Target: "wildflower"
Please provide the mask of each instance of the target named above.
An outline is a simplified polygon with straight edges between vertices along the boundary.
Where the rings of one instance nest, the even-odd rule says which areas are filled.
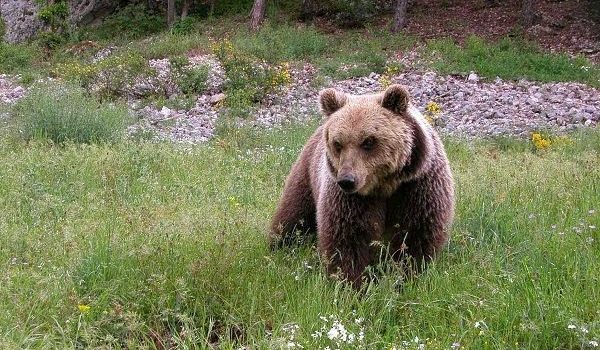
[[[479,329],[480,328],[487,328],[487,327],[486,323],[482,320],[483,321],[476,321],[474,326]]]
[[[532,135],[531,139],[534,146],[536,150],[545,150],[549,148],[551,144],[551,142],[549,138],[547,138],[543,137],[540,133],[532,133]]]
[[[427,121],[428,122],[432,125],[436,125],[435,124],[439,117],[442,111],[440,105],[433,101],[431,101],[426,104],[425,109],[424,116]]]
[[[572,324],[569,324],[567,327],[568,329],[573,330],[577,329],[576,325]]]
[[[452,349],[456,349],[460,348],[460,344],[459,342],[456,342],[452,343],[451,347]]]
[[[90,311],[92,307],[86,304],[79,304],[78,306],[78,310],[82,313],[86,313]]]
[[[594,340],[590,340],[592,341],[589,341],[589,345],[593,347],[598,347],[599,345],[598,341]]]

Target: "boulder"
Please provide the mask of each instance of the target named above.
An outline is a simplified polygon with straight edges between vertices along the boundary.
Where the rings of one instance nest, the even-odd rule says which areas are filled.
[[[11,43],[18,43],[32,38],[45,26],[38,16],[39,6],[35,0],[0,0],[0,14],[4,22],[6,31],[3,39]],[[94,24],[116,9],[121,2],[109,0],[69,0],[69,24],[74,27],[83,25]]]
[[[11,43],[16,43],[24,41],[35,36],[39,30],[43,28],[43,24],[37,15],[39,9],[35,0],[0,0],[0,14],[5,25],[5,31],[4,40]]]

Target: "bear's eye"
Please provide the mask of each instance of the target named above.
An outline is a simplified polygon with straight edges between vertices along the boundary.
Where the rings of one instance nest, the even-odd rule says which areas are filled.
[[[340,144],[338,141],[334,141],[333,143],[333,147],[334,149],[337,153],[341,152],[342,148],[341,142]]]
[[[368,151],[373,149],[376,143],[376,139],[373,137],[368,137],[362,142],[361,147],[361,148]]]

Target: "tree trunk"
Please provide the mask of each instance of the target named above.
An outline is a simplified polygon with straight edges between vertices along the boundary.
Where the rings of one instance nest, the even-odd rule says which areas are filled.
[[[210,2],[209,17],[213,18],[214,12],[216,0],[210,0]]]
[[[175,0],[168,0],[167,3],[167,23],[169,28],[173,28],[172,27],[175,21]]]
[[[405,27],[406,23],[406,17],[408,4],[408,0],[397,0],[396,5],[392,30],[394,33],[398,32]]]
[[[533,0],[523,0],[521,18],[522,24],[524,28],[528,28],[535,24],[538,18],[538,16],[535,10],[535,1]]]
[[[251,11],[251,19],[250,24],[251,30],[255,31],[258,30],[260,26],[264,19],[265,15],[266,0],[255,0],[254,4]]]
[[[188,16],[189,10],[192,4],[193,0],[184,0],[182,8],[181,19],[183,19],[187,17]]]

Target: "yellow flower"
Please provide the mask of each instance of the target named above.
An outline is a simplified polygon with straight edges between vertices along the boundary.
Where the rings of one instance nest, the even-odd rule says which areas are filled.
[[[92,307],[86,304],[79,304],[78,306],[78,310],[82,313],[86,313],[90,311]]]
[[[386,88],[390,86],[392,82],[390,78],[387,74],[382,74],[379,79],[379,83],[381,84],[383,88]]]
[[[536,150],[545,150],[549,148],[550,148],[552,141],[548,138],[546,138],[539,133],[535,132],[537,133],[532,133],[531,139],[534,146]]]
[[[441,113],[441,109],[440,105],[433,101],[431,101],[427,103],[426,107],[426,111],[434,115]]]

